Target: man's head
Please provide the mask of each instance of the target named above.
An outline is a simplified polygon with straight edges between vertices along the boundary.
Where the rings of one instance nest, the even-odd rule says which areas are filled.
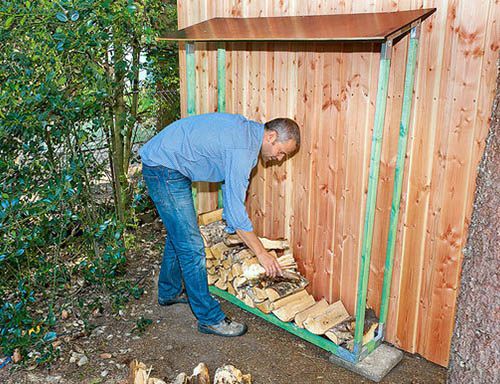
[[[280,161],[292,154],[300,147],[300,132],[297,123],[291,119],[285,118],[277,118],[265,123],[264,138],[261,150],[261,155],[265,163],[272,161]]]

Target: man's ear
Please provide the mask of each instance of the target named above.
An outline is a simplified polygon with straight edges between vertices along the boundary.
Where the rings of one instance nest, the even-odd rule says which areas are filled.
[[[268,142],[272,144],[273,143],[277,140],[277,133],[275,131],[271,130],[269,131],[267,136]]]

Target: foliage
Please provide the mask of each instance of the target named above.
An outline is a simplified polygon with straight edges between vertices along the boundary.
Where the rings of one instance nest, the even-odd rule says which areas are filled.
[[[155,38],[165,21],[175,17],[175,2],[116,0],[64,0],[56,2],[45,0],[21,1],[3,1],[0,6],[0,164],[0,346],[4,354],[10,355],[15,348],[20,348],[24,356],[35,347],[37,363],[47,361],[54,357],[52,344],[54,328],[61,308],[89,286],[97,287],[94,292],[113,296],[120,307],[130,293],[137,297],[139,289],[122,277],[126,264],[126,231],[134,209],[143,205],[140,192],[133,192],[128,176],[134,138],[140,128],[153,119],[157,109],[154,97],[157,86],[172,87],[178,84],[175,48],[157,45]],[[110,180],[115,192],[111,201],[106,188]]]

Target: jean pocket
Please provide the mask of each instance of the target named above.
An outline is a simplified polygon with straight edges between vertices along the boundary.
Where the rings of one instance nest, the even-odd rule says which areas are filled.
[[[164,196],[166,192],[167,194],[166,186],[162,185],[161,180],[160,182],[160,177],[155,175],[143,174],[143,177],[146,184],[149,195],[155,204],[162,204],[165,200]]]
[[[168,172],[168,182],[176,182],[185,181],[189,182],[190,180],[185,176],[181,173],[175,170],[169,169]]]

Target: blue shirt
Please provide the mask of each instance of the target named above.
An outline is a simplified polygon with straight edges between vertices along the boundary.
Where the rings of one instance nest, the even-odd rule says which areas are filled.
[[[169,125],[145,144],[139,151],[143,163],[149,166],[164,166],[178,171],[193,181],[219,182],[224,181],[222,186],[224,209],[224,217],[228,225],[228,231],[232,232],[236,229],[247,231],[252,231],[253,227],[245,208],[245,199],[251,170],[255,167],[263,141],[264,125],[247,119],[241,115],[221,113],[211,113],[183,118]]]

